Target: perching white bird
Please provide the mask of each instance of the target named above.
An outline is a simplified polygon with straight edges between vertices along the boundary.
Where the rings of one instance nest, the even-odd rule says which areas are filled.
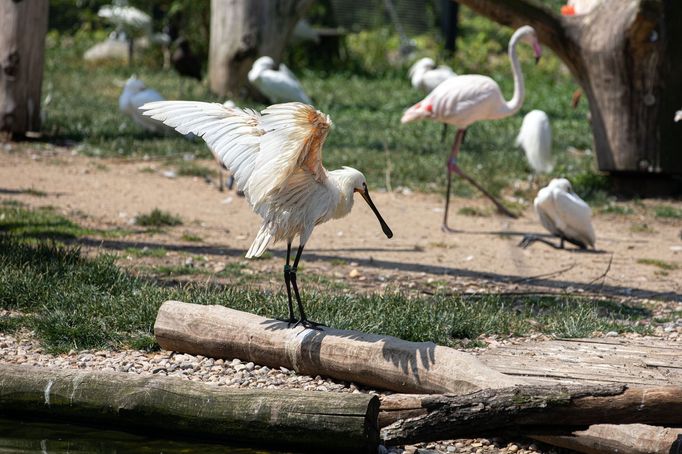
[[[364,175],[356,169],[348,167],[328,172],[322,165],[322,148],[332,123],[328,116],[303,103],[274,104],[259,113],[247,109],[227,108],[221,104],[185,101],[153,102],[142,107],[146,115],[163,122],[183,134],[192,133],[202,137],[219,156],[234,175],[239,188],[243,189],[250,205],[263,219],[262,225],[246,255],[247,259],[260,256],[273,241],[286,240],[287,254],[284,277],[287,288],[290,323],[295,321],[292,304],[291,289],[293,287],[300,315],[297,324],[312,328],[318,324],[307,320],[301,301],[296,280],[296,272],[303,249],[315,226],[329,220],[343,217],[350,213],[355,192],[359,192],[377,217],[386,236],[390,239],[393,234],[371,200]],[[292,266],[290,266],[291,244],[296,236],[300,236],[300,244]]]
[[[451,77],[456,76],[456,74],[450,67],[443,65],[437,67],[433,59],[427,57],[419,60],[412,65],[408,72],[412,86],[416,89],[426,93],[430,93],[441,83]]]
[[[521,146],[524,150],[529,164],[535,173],[549,173],[553,168],[551,157],[552,134],[549,119],[546,113],[540,110],[533,110],[524,117],[521,128],[516,140],[516,147]]]
[[[525,248],[534,242],[539,241],[558,249],[564,249],[564,241],[568,241],[582,249],[594,248],[595,242],[595,235],[591,220],[591,208],[574,192],[570,183],[565,177],[551,180],[548,186],[540,190],[534,201],[534,207],[541,223],[552,234],[560,238],[559,246],[547,240],[533,235],[526,236],[519,245]]]
[[[675,115],[674,120],[676,122],[682,120],[682,110],[678,110]]]
[[[131,63],[133,55],[134,38],[140,35],[151,36],[152,26],[151,17],[137,8],[123,4],[116,4],[114,5],[105,5],[100,8],[98,12],[98,16],[106,19],[115,25],[118,33],[124,33],[128,41],[128,53],[129,63]]]
[[[249,81],[264,95],[273,103],[297,101],[307,104],[313,103],[303,90],[298,80],[292,72],[282,63],[279,65],[279,69],[275,69],[275,64],[273,58],[264,55],[256,60],[248,74]]]
[[[471,177],[464,173],[457,164],[457,158],[467,128],[476,121],[500,119],[515,114],[522,106],[525,93],[524,80],[515,48],[520,40],[529,43],[533,48],[537,62],[541,56],[541,49],[534,29],[529,26],[523,26],[516,31],[510,39],[508,51],[512,66],[514,81],[514,93],[511,101],[505,101],[497,83],[489,77],[481,75],[462,75],[450,78],[442,83],[421,101],[408,109],[401,118],[401,124],[418,120],[427,119],[453,125],[458,128],[450,155],[447,161],[447,185],[445,210],[442,230],[452,232],[447,223],[451,182],[451,176],[453,172],[464,178],[476,187],[494,203],[499,211],[511,217],[516,217]]]
[[[139,108],[146,103],[166,100],[163,96],[155,90],[147,87],[142,80],[132,76],[127,81],[119,98],[119,108],[121,112],[131,117],[133,121],[146,130],[158,133],[170,130],[163,123],[147,116],[143,115]]]

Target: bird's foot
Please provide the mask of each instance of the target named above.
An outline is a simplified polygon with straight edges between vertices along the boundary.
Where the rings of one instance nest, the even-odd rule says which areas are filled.
[[[293,326],[297,326],[297,325],[299,322],[299,320],[298,320],[292,316],[292,317],[286,319],[282,318],[277,318],[276,320],[287,323],[287,327],[290,328]]]
[[[521,248],[525,249],[535,242],[536,240],[537,242],[537,237],[533,235],[524,235],[524,236],[521,241],[516,245]]]
[[[293,326],[296,327],[300,325],[307,329],[311,329],[319,331],[323,330],[322,329],[325,325],[321,323],[313,322],[304,318],[301,319]]]
[[[457,233],[460,231],[450,228],[447,224],[443,223],[441,226],[441,228],[442,232],[447,233]]]

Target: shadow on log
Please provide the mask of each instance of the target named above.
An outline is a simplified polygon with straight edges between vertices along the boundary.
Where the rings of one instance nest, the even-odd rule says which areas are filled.
[[[377,417],[379,406],[378,397],[364,394],[328,393],[290,390],[234,389],[169,377],[143,376],[123,373],[82,371],[8,365],[1,365],[0,370],[0,413],[12,418],[48,419],[71,423],[118,428],[134,432],[156,432],[160,434],[252,444],[309,450],[313,452],[376,452],[378,441]]]
[[[285,367],[307,375],[320,375],[373,387],[406,393],[439,393],[462,394],[490,388],[502,388],[524,383],[522,379],[507,376],[491,369],[471,355],[428,342],[410,342],[391,337],[325,327],[319,331],[299,327],[290,329],[287,323],[219,306],[197,305],[174,301],[166,301],[159,310],[154,328],[157,341],[163,349],[218,358],[237,358],[270,367]]]

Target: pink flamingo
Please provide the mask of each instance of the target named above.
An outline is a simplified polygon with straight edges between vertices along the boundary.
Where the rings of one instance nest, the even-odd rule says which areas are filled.
[[[458,127],[451,153],[447,162],[447,184],[445,210],[442,230],[453,232],[447,225],[449,202],[451,186],[451,176],[453,172],[467,180],[493,201],[499,211],[511,217],[516,217],[493,196],[472,178],[463,172],[457,164],[457,159],[467,128],[472,124],[481,120],[491,120],[503,118],[513,115],[519,110],[523,103],[525,93],[524,80],[516,50],[517,42],[523,41],[532,45],[537,63],[541,56],[541,48],[534,29],[529,26],[523,26],[517,30],[510,39],[508,51],[512,66],[514,81],[514,92],[511,101],[505,101],[497,83],[489,77],[482,75],[463,75],[451,78],[443,82],[421,101],[406,110],[401,120],[401,124],[417,120],[428,119]]]

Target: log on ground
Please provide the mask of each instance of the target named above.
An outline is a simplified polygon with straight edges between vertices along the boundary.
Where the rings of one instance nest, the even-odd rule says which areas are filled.
[[[682,388],[676,387],[652,388],[631,388],[621,385],[591,385],[587,386],[521,386],[504,389],[491,389],[460,396],[440,395],[392,395],[382,397],[381,410],[379,420],[382,440],[390,445],[447,439],[498,435],[503,432],[528,435],[570,435],[573,431],[586,428],[594,424],[626,424],[639,423],[655,425],[682,426]]]
[[[323,327],[319,330],[289,327],[288,323],[220,306],[197,305],[174,301],[166,301],[159,310],[154,328],[156,339],[163,349],[218,358],[237,358],[270,367],[285,367],[307,375],[320,375],[373,387],[405,393],[442,393],[457,394],[470,393],[482,389],[507,387],[525,383],[521,378],[507,376],[486,366],[472,355],[428,342],[409,342],[393,337]]]
[[[577,431],[570,435],[556,436],[544,435],[530,437],[543,442],[582,453],[595,454],[608,454],[617,452],[632,454],[669,454],[682,452],[682,429],[659,427],[641,424],[635,424],[613,425],[605,424],[592,426],[588,429],[583,431]]]
[[[378,397],[364,394],[310,392],[293,390],[233,389],[170,377],[144,376],[111,372],[92,372],[9,365],[1,365],[0,370],[0,414],[14,418],[57,420],[61,422],[118,428],[123,430],[155,432],[163,436],[169,433],[179,436],[215,439],[232,443],[244,443],[327,452],[331,449],[347,452],[376,452],[378,441],[377,417],[379,406]]]

